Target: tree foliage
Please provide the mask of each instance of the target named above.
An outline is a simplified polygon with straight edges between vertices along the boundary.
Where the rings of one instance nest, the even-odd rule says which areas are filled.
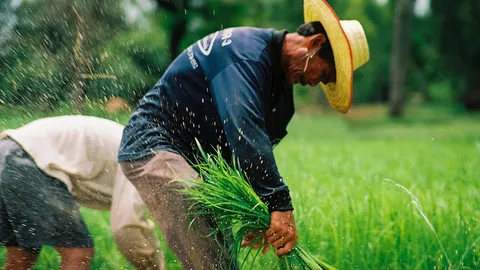
[[[0,71],[2,75],[0,82],[0,102],[12,104],[28,104],[37,103],[55,105],[64,101],[68,102],[78,70],[73,67],[72,55],[77,34],[76,19],[72,7],[76,8],[86,23],[82,51],[87,74],[110,74],[117,79],[86,79],[82,82],[89,99],[101,99],[112,96],[120,96],[135,103],[160,77],[170,62],[191,43],[214,31],[224,28],[243,25],[268,28],[285,29],[292,33],[303,21],[303,4],[295,0],[236,1],[228,0],[45,0],[14,1],[20,6],[14,6],[8,0],[0,5]],[[478,1],[465,0],[461,1],[432,1],[432,12],[423,17],[415,17],[413,22],[410,57],[403,60],[409,71],[406,77],[406,100],[413,93],[421,93],[427,102],[455,102],[466,89],[480,89],[480,80],[476,79],[479,68],[480,53],[477,49],[480,42],[472,33],[479,24],[478,17],[480,10]],[[330,0],[340,19],[355,19],[361,21],[366,33],[371,53],[370,62],[355,72],[354,103],[386,102],[388,98],[390,59],[395,0],[380,5],[377,0]],[[297,87],[296,95],[308,102],[322,100],[322,92],[319,87],[315,89]],[[131,6],[140,6],[149,3],[147,11],[132,13]],[[140,16],[145,23],[141,24],[126,20],[133,14]]]
[[[10,39],[2,48],[3,53],[0,58],[0,66],[4,78],[0,83],[0,98],[3,102],[15,104],[36,103],[54,105],[59,101],[68,99],[75,70],[73,64],[73,52],[78,32],[74,7],[84,22],[84,30],[81,34],[83,38],[82,55],[89,70],[94,71],[94,66],[91,61],[96,57],[97,50],[120,31],[125,28],[120,7],[117,0],[46,0],[44,1],[31,1],[23,2],[21,7],[16,10],[17,23]]]
[[[461,98],[466,106],[471,109],[480,109],[480,77],[478,77],[480,70],[480,39],[476,33],[480,26],[480,2],[475,0],[449,1],[442,0],[438,1],[432,1],[432,11],[436,26],[433,30],[436,34],[436,44],[442,59],[441,63],[450,72],[454,74],[456,79],[453,84],[457,91],[455,96]]]

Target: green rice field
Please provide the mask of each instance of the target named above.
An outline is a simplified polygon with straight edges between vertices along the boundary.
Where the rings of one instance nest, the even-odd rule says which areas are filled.
[[[309,113],[296,115],[289,126],[289,134],[275,150],[278,166],[290,188],[295,209],[295,216],[302,246],[339,269],[480,269],[480,115],[454,114],[450,110],[428,109],[410,110],[403,120],[390,120],[382,115],[356,118],[332,114]],[[94,239],[96,248],[92,269],[132,269],[117,250],[109,231],[108,212],[81,209]],[[29,114],[15,109],[0,109],[0,129],[13,128],[36,118],[53,115],[49,113]],[[35,269],[58,269],[61,257],[48,247],[42,251]],[[125,124],[129,114],[109,115],[97,109],[90,108],[87,114],[110,118]],[[253,269],[269,269],[274,255],[270,254],[259,258]],[[172,252],[164,245],[169,269],[181,269]],[[5,262],[5,249],[0,247],[0,268]],[[61,110],[55,115],[69,113]]]

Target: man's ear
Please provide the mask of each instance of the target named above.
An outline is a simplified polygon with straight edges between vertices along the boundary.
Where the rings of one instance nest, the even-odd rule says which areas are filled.
[[[310,51],[318,51],[321,47],[326,41],[326,37],[325,35],[320,33],[321,34],[317,34],[310,36],[307,37],[307,49]]]

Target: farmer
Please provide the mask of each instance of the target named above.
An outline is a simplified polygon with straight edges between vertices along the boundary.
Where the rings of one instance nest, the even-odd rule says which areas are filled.
[[[7,246],[7,260],[5,269],[31,269],[43,245],[49,245],[55,247],[62,257],[62,269],[89,269],[94,252],[93,242],[79,211],[79,204],[94,209],[110,210],[111,231],[118,248],[136,269],[164,269],[163,255],[160,250],[159,241],[154,230],[154,223],[147,218],[146,207],[134,187],[125,177],[121,171],[117,162],[117,154],[122,134],[123,126],[110,120],[85,116],[61,116],[36,120],[17,129],[7,130],[1,133],[0,146],[0,246]]]
[[[294,112],[292,83],[315,86],[320,83],[332,107],[345,114],[351,105],[353,71],[369,60],[369,50],[363,29],[358,21],[339,21],[335,13],[325,1],[306,0],[305,5],[306,24],[301,25],[295,33],[247,27],[225,29],[211,34],[191,45],[173,61],[160,80],[144,97],[133,113],[124,131],[119,154],[119,161],[126,176],[134,184],[158,223],[168,243],[185,269],[227,268],[230,260],[213,238],[206,237],[209,226],[215,226],[208,220],[196,220],[194,230],[189,229],[188,209],[190,205],[177,191],[180,184],[172,180],[198,177],[193,167],[197,150],[195,138],[206,152],[212,152],[219,146],[225,159],[230,159],[233,153],[240,160],[242,169],[247,175],[254,190],[263,201],[268,203],[271,219],[270,227],[263,233],[266,249],[271,245],[279,256],[289,253],[297,240],[297,234],[292,203],[288,188],[278,171],[272,149],[287,133],[286,128]],[[245,245],[252,245],[252,233],[243,240]]]

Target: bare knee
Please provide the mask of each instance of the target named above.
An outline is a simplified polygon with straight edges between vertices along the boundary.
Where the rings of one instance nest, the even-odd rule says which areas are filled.
[[[40,249],[26,249],[14,247],[7,247],[7,261],[4,270],[28,270],[32,269],[38,257]]]
[[[94,255],[94,248],[56,248],[60,254],[62,258],[61,266],[62,270],[66,269],[77,270],[85,270],[89,269]]]

